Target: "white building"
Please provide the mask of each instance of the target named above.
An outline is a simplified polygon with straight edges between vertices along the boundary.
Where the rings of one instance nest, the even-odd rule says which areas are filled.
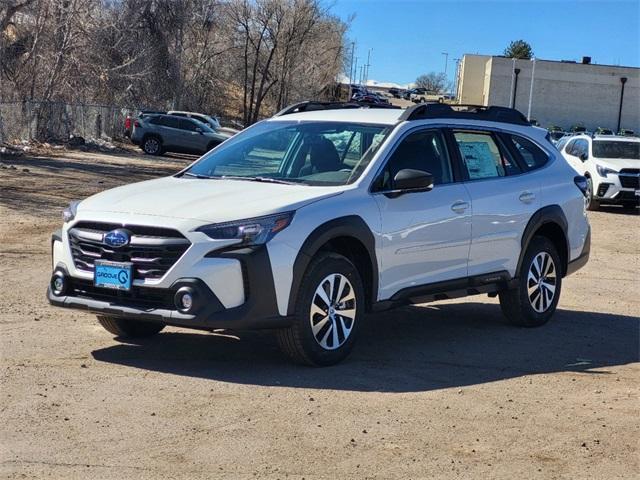
[[[464,104],[513,106],[531,119],[535,119],[543,126],[558,125],[566,129],[574,125],[582,125],[593,131],[597,126],[617,130],[620,113],[620,127],[640,132],[640,68],[559,61],[537,60],[516,60],[504,57],[466,54],[459,64],[457,83],[457,102]],[[620,110],[623,85],[624,93]]]

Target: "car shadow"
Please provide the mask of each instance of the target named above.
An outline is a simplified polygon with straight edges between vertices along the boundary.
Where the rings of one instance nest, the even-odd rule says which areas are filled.
[[[278,386],[370,392],[413,392],[472,385],[535,374],[558,372],[572,372],[596,375],[607,375],[610,368],[638,361],[639,318],[608,314],[559,310],[549,324],[536,329],[518,328],[504,324],[498,306],[494,304],[465,303],[434,306],[413,306],[366,317],[366,326],[352,355],[339,365],[318,369],[301,367],[290,363],[279,351],[272,335],[268,333],[211,334],[166,332],[143,342],[118,344],[92,352],[96,360],[136,368],[178,375],[249,385]]]
[[[621,205],[601,205],[599,211],[607,213],[623,215],[640,215],[640,208],[636,207],[632,208],[626,208]]]

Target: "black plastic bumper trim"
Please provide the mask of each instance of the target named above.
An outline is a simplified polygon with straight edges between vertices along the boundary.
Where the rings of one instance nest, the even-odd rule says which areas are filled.
[[[569,262],[567,268],[566,276],[570,275],[574,273],[581,268],[585,266],[588,261],[590,256],[591,234],[591,228],[589,227],[582,251],[579,257]]]
[[[159,322],[171,325],[190,328],[248,330],[278,328],[288,327],[291,323],[291,317],[281,316],[278,311],[274,282],[268,252],[265,245],[222,252],[217,256],[221,258],[234,258],[242,262],[245,285],[249,286],[245,293],[245,302],[240,306],[226,309],[215,295],[200,279],[178,279],[170,288],[176,291],[183,286],[191,286],[198,289],[204,299],[201,309],[192,314],[180,313],[177,309],[145,308],[133,305],[125,301],[106,301],[74,296],[55,296],[48,288],[47,297],[50,303],[60,307],[82,309],[107,315]]]

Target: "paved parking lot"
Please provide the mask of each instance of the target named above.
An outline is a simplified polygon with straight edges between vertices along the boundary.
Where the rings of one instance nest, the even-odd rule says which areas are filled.
[[[640,470],[638,398],[640,379],[639,357],[640,215],[613,207],[590,215],[593,231],[592,258],[587,267],[566,280],[557,315],[549,325],[538,329],[519,329],[504,325],[496,300],[485,296],[405,308],[371,317],[354,354],[343,364],[322,370],[293,366],[280,354],[270,334],[203,333],[169,328],[151,341],[124,343],[113,340],[88,313],[49,308],[44,295],[50,272],[49,235],[60,224],[60,211],[69,201],[123,183],[172,173],[190,161],[180,156],[154,158],[133,154],[111,155],[59,151],[54,155],[4,160],[0,173],[0,274],[2,288],[0,326],[0,476],[4,478],[190,478],[603,478],[636,478]]]

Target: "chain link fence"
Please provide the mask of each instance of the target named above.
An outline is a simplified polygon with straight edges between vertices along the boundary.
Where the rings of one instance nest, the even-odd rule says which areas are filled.
[[[124,128],[125,118],[135,110],[116,106],[75,103],[27,101],[17,102],[0,102],[0,142],[18,142],[24,140],[32,140],[54,142],[67,142],[71,136],[82,137],[86,139],[116,139],[124,137]]]

